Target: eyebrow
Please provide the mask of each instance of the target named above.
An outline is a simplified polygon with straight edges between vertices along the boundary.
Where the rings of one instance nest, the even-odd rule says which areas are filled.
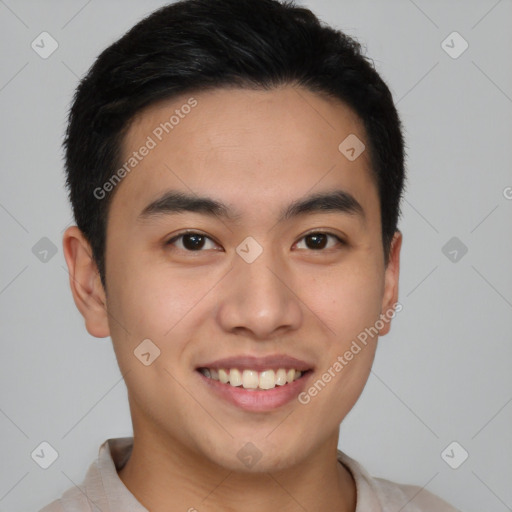
[[[234,221],[241,217],[240,213],[235,212],[227,205],[213,198],[190,195],[180,191],[169,190],[145,207],[138,216],[139,220],[144,220],[163,215],[168,215],[186,212],[198,213],[213,217]],[[312,194],[294,201],[281,210],[278,222],[282,222],[301,215],[317,213],[339,213],[356,216],[365,221],[365,213],[363,208],[353,195],[346,191],[339,189],[321,193]]]

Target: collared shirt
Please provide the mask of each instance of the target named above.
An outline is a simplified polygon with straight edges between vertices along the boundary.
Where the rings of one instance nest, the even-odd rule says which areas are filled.
[[[98,459],[91,464],[81,485],[69,489],[59,498],[43,508],[38,512],[149,512],[146,508],[137,500],[120,479],[118,472],[126,463],[130,457],[133,445],[133,437],[107,439],[100,447]],[[359,463],[338,450],[338,459],[352,474],[356,484],[357,496],[356,512],[438,512],[461,512],[429,492],[416,486],[402,485],[378,478],[372,478]]]

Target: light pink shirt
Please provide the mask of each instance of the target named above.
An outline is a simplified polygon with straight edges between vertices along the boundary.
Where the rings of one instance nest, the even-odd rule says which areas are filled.
[[[80,488],[74,487],[67,490],[62,496],[38,512],[148,512],[127,488],[119,477],[117,471],[121,469],[130,457],[134,437],[108,439],[100,446],[98,459],[91,464]],[[356,483],[357,495],[356,512],[461,512],[427,491],[415,486],[401,485],[385,480],[371,477],[360,464],[338,450],[338,459],[352,474]]]

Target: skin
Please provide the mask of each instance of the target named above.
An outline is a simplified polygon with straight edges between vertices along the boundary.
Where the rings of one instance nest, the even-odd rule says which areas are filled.
[[[287,354],[313,363],[315,369],[311,384],[348,350],[353,340],[397,302],[401,233],[395,232],[388,265],[384,265],[378,192],[371,172],[367,151],[351,162],[337,148],[350,133],[365,141],[365,131],[358,117],[344,104],[297,87],[287,86],[269,91],[217,89],[154,104],[136,117],[123,141],[125,157],[141,146],[157,125],[193,96],[199,104],[117,186],[108,217],[106,257],[107,294],[103,288],[87,242],[76,226],[66,229],[63,242],[73,295],[89,333],[96,337],[111,336],[118,363],[127,385],[135,439],[132,456],[119,475],[126,486],[145,507],[153,512],[196,509],[200,511],[323,510],[355,511],[355,485],[349,471],[336,460],[340,423],[356,402],[367,381],[376,350],[376,336],[305,406],[295,400],[267,413],[246,412],[213,395],[194,372],[198,363],[235,355]],[[234,222],[194,213],[163,215],[143,221],[136,219],[145,206],[170,188],[224,201],[240,215]],[[363,207],[365,217],[335,212],[311,213],[277,224],[278,213],[287,204],[310,193],[341,189],[350,192]],[[165,242],[187,228],[209,236],[200,252],[186,251],[180,239],[171,247]],[[145,367],[132,352],[147,337],[161,349],[160,357]],[[248,235],[258,241],[264,252],[250,265],[234,251]],[[253,468],[243,466],[236,454],[250,440],[263,455]],[[306,234],[327,231],[341,236],[346,245],[329,236],[326,249],[316,250],[304,238]],[[386,322],[379,335],[389,332],[390,322]]]

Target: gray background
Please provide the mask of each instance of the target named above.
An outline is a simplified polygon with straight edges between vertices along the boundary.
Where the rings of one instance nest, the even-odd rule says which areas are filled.
[[[424,486],[466,512],[512,510],[512,371],[512,270],[512,169],[512,1],[357,1],[311,0],[304,2],[324,20],[361,40],[393,93],[404,124],[408,150],[408,184],[400,227],[404,233],[400,293],[403,309],[394,320],[391,333],[381,339],[374,368],[363,396],[341,427],[340,447],[376,476]],[[89,336],[71,298],[61,243],[62,232],[72,221],[64,187],[61,144],[68,107],[78,79],[89,67],[99,52],[164,1],[28,1],[0,0],[0,28],[2,39],[0,80],[1,140],[0,222],[2,237],[0,293],[2,356],[0,362],[0,432],[1,436],[0,511],[35,511],[81,480],[105,438],[132,435],[126,392],[110,342]],[[58,459],[45,471],[31,459],[31,454],[44,440],[58,451]],[[30,46],[42,31],[48,31],[60,46],[51,56],[43,60]],[[456,469],[450,468],[440,454],[454,440],[469,453],[468,459]],[[456,30],[470,45],[457,59],[448,56],[441,43]],[[58,250],[44,262],[36,244],[46,236]],[[442,247],[453,237],[458,237],[457,261]],[[461,462],[462,447],[449,453],[451,464]],[[461,48],[460,41],[447,39],[452,52]],[[460,241],[469,249],[461,258]]]

